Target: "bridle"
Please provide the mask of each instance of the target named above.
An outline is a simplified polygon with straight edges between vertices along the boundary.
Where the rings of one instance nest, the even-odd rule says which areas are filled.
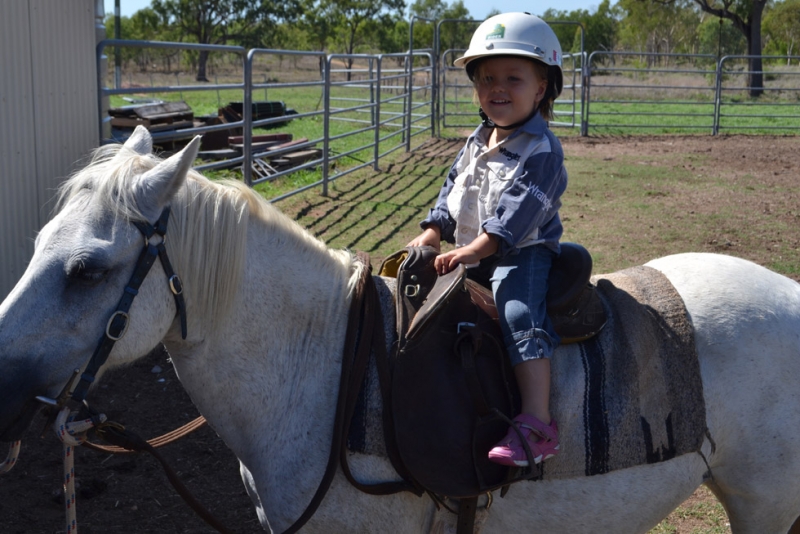
[[[376,326],[375,316],[380,316],[375,287],[370,274],[368,255],[359,254],[358,258],[363,264],[362,273],[350,306],[339,394],[336,410],[331,450],[323,478],[310,502],[303,513],[283,534],[290,534],[299,530],[314,514],[329,488],[340,463],[349,481],[360,490],[377,495],[408,491],[421,495],[421,491],[404,482],[369,485],[360,484],[353,478],[347,465],[346,442],[353,410],[368,361],[371,347],[382,347],[382,340],[378,339],[384,329]],[[37,400],[56,408],[57,413],[66,415],[70,409],[85,405],[85,399],[98,371],[105,363],[116,342],[124,337],[129,323],[129,311],[135,297],[156,259],[160,259],[176,304],[177,314],[180,318],[182,339],[187,337],[187,323],[183,287],[169,260],[165,246],[170,207],[165,207],[156,223],[132,221],[145,238],[145,245],[116,309],[109,318],[104,333],[70,397],[69,390],[79,374],[77,369],[57,399],[37,396]],[[208,523],[220,532],[229,532],[195,501],[164,462],[147,443],[137,441],[139,437],[126,435],[122,449],[149,451],[162,463],[173,485],[192,508]],[[161,237],[157,244],[151,244],[150,239],[156,235]],[[106,452],[117,452],[108,448],[102,449]],[[108,433],[107,439],[115,434]]]
[[[168,219],[170,214],[170,208],[168,205],[162,212],[158,220],[154,223],[139,221],[132,221],[145,238],[145,245],[139,257],[133,273],[114,312],[108,320],[105,331],[70,397],[75,404],[82,404],[99,369],[104,365],[116,342],[123,338],[127,330],[130,318],[128,313],[141,285],[155,262],[156,258],[160,259],[177,307],[177,314],[180,318],[182,339],[186,339],[187,333],[186,310],[182,283],[179,277],[174,271],[168,257],[165,245]],[[151,238],[156,235],[161,236],[157,244],[151,243]]]
[[[164,208],[159,218],[155,223],[132,221],[145,238],[145,244],[129,281],[125,287],[116,309],[111,315],[101,338],[80,378],[71,394],[70,389],[77,379],[80,372],[77,368],[57,399],[37,397],[39,401],[55,408],[47,425],[55,424],[56,431],[65,446],[65,458],[72,458],[69,447],[74,444],[86,445],[90,448],[109,453],[132,452],[148,452],[160,462],[173,486],[190,507],[207,523],[218,531],[226,534],[230,532],[197,501],[158,452],[156,448],[176,440],[203,426],[206,421],[202,416],[174,431],[152,440],[145,441],[116,423],[107,422],[104,414],[96,414],[89,410],[90,417],[84,421],[78,421],[73,427],[83,433],[92,427],[112,446],[105,446],[71,438],[73,431],[67,428],[71,410],[81,408],[88,408],[85,399],[98,371],[105,363],[116,342],[123,338],[127,330],[130,318],[128,313],[135,297],[156,259],[160,260],[176,304],[176,314],[180,319],[182,339],[187,339],[186,309],[181,281],[171,265],[165,245],[170,210],[169,206]],[[74,499],[74,492],[72,464],[67,464],[65,459],[65,496],[69,490]],[[74,506],[67,505],[68,524],[74,520]],[[155,235],[161,236],[156,244],[150,242]]]

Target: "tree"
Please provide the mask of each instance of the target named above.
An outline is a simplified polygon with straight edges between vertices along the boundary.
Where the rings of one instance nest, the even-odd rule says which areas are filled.
[[[674,0],[669,3],[648,3],[637,0],[620,0],[618,6],[625,15],[622,21],[619,36],[622,47],[660,54],[680,52],[690,53],[696,51],[696,30],[701,21],[701,17],[691,0]]]
[[[762,51],[762,19],[765,7],[769,0],[693,0],[701,10],[717,17],[730,20],[734,27],[743,34],[747,42],[747,55],[751,56],[748,60],[748,83],[750,96],[757,97],[763,94],[763,62],[761,57]],[[663,4],[671,4],[678,0],[653,0]]]
[[[797,55],[800,42],[800,0],[787,0],[773,4],[773,8],[768,11],[764,18],[764,29],[768,42],[766,48],[772,53],[778,55]],[[787,65],[792,61],[787,58]]]
[[[737,30],[733,26],[730,22],[723,19],[707,16],[698,28],[698,52],[702,54],[712,54],[720,58],[727,55],[743,55],[746,51],[746,42],[743,35]]]
[[[297,14],[298,4],[296,0],[285,0],[279,3],[266,0],[153,0],[152,9],[172,25],[180,30],[182,36],[190,36],[199,44],[226,44],[230,42],[253,45],[262,42],[274,30],[276,21],[290,19]],[[201,51],[198,56],[196,81],[207,81],[206,70],[209,52]]]
[[[598,50],[613,50],[616,40],[618,17],[616,7],[612,7],[609,0],[603,0],[593,13],[583,9],[569,12],[549,9],[541,16],[544,20],[555,22],[572,22],[580,24],[584,30],[584,51],[590,52]],[[576,54],[581,52],[581,29],[578,25],[570,24],[552,24],[553,29],[557,36],[562,47],[562,52],[567,53],[571,52]]]
[[[399,17],[405,8],[405,0],[320,0],[312,12],[306,11],[305,16],[310,17],[314,20],[326,19],[331,26],[328,27],[332,30],[330,36],[335,38],[342,44],[343,52],[349,55],[354,54],[359,44],[363,43],[363,36],[361,32],[372,20],[380,20],[384,26],[392,17],[391,12],[395,11],[395,16]],[[347,78],[350,79],[350,69],[353,63],[353,58],[348,56],[346,63],[348,70]]]
[[[435,47],[434,38],[435,28],[439,21],[446,20],[460,20],[469,19],[470,15],[462,0],[456,0],[451,6],[441,0],[415,0],[410,7],[411,15],[428,20],[417,20],[414,25],[414,49]],[[440,52],[448,49],[461,48],[466,48],[477,25],[472,25],[460,23],[449,23],[441,26],[441,32],[438,45]]]

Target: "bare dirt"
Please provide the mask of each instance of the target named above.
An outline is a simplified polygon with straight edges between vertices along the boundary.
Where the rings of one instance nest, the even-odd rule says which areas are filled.
[[[80,533],[213,533],[175,493],[155,460],[143,455],[110,455],[81,448],[76,451],[77,511]],[[797,137],[720,137],[700,136],[682,137],[661,136],[657,137],[563,138],[566,153],[574,157],[616,158],[626,155],[667,157],[671,154],[702,154],[697,172],[724,174],[771,186],[797,190],[800,175],[797,154],[800,143]],[[91,398],[92,405],[147,439],[159,435],[192,419],[198,414],[176,377],[164,352],[158,350],[123,371],[109,374]],[[18,464],[10,473],[0,477],[0,531],[11,533],[47,533],[64,532],[61,472],[61,445],[49,428],[40,439],[44,419],[37,419],[22,447]],[[238,475],[238,462],[212,430],[206,427],[186,439],[162,449],[165,457],[200,501],[235,533],[260,531],[255,513]],[[797,226],[799,220],[797,199],[773,197],[764,200],[765,206]],[[685,525],[677,516],[668,532],[713,532],[697,528],[695,519],[687,519]],[[696,198],[698,210],[703,204],[725,200]],[[709,500],[714,498],[705,493],[695,495],[693,499]],[[758,261],[758,250],[749,253]]]

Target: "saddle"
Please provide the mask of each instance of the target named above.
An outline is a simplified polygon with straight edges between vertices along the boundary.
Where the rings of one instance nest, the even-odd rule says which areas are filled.
[[[432,247],[408,247],[387,258],[381,266],[379,275],[397,278],[396,310],[398,341],[391,367],[391,413],[397,450],[406,472],[415,484],[434,494],[460,499],[470,499],[487,492],[534,476],[533,467],[512,469],[490,462],[486,456],[490,448],[505,435],[513,417],[519,412],[519,394],[502,339],[491,291],[468,278],[463,264],[444,276],[438,277],[432,264],[437,252]],[[563,243],[561,252],[551,268],[547,298],[548,312],[563,343],[573,343],[595,336],[605,324],[605,312],[593,285],[589,281],[591,274],[591,258],[586,249],[577,244]]]

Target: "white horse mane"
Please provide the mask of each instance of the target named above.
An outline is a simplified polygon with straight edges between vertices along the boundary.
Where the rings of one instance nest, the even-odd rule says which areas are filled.
[[[217,324],[214,319],[229,312],[243,274],[248,223],[252,216],[266,224],[266,232],[279,235],[293,249],[307,249],[322,259],[332,257],[350,271],[349,294],[354,290],[361,267],[349,251],[330,249],[320,240],[282,213],[249,187],[235,180],[211,181],[196,171],[190,169],[185,184],[172,200],[166,245],[173,266],[183,280],[187,305],[195,309],[194,319],[200,316],[212,319],[204,328]],[[132,220],[145,220],[137,204],[134,183],[135,178],[163,161],[153,154],[143,155],[121,145],[113,144],[96,149],[89,164],[60,186],[56,210],[60,212],[72,199],[88,194],[116,217]],[[193,317],[189,315],[191,332]]]

